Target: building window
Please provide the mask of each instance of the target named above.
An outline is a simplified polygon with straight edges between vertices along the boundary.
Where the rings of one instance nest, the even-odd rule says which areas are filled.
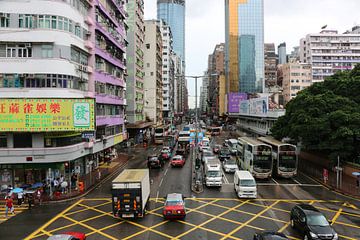
[[[7,27],[5,28],[9,27],[10,19],[10,14],[8,13],[0,13],[0,27],[4,28]]]
[[[52,16],[51,19],[52,17],[51,24],[51,28],[53,29],[57,29],[57,16]]]
[[[32,51],[31,47],[29,47],[30,45],[23,44],[19,44],[18,47],[18,57],[21,58],[27,58],[32,57]]]
[[[75,28],[75,35],[79,37],[81,37],[81,30],[80,26],[76,25]]]
[[[42,58],[52,58],[53,56],[53,46],[51,45],[43,45],[41,46],[42,54]]]

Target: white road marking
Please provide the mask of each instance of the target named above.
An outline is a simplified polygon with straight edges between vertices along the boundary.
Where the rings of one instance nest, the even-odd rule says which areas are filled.
[[[158,201],[159,191],[157,191],[156,198],[156,203]]]
[[[295,179],[292,179],[293,181],[300,185],[302,185],[302,183],[301,183]]]
[[[275,179],[271,178],[271,179],[276,185],[280,185],[279,184]]]
[[[258,186],[298,186],[313,187],[322,187],[322,185],[318,184],[283,184],[267,183],[257,183]]]
[[[165,177],[167,173],[169,169],[169,168],[167,168],[164,174]]]
[[[159,186],[160,187],[162,185],[164,178],[162,178],[160,183]]]
[[[229,182],[224,171],[223,170],[222,168],[221,170],[222,175],[223,173],[223,178],[225,183],[228,184]]]

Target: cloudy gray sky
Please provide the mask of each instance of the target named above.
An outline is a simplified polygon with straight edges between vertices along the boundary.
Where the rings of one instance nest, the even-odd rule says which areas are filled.
[[[265,4],[265,42],[278,44],[285,41],[287,44],[287,51],[290,52],[294,46],[299,45],[299,39],[310,33],[317,33],[323,25],[327,24],[329,29],[335,29],[343,32],[349,29],[356,24],[360,24],[360,13],[359,15],[360,4],[360,0],[264,0]],[[216,44],[225,41],[224,30],[224,0],[186,0],[186,75],[202,75],[207,67],[207,57],[213,50]],[[145,19],[156,19],[156,0],[145,0]],[[195,87],[193,81],[188,81],[189,95],[189,102],[190,108],[194,106]]]

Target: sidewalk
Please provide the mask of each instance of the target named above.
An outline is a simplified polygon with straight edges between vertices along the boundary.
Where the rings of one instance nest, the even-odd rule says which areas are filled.
[[[329,167],[325,167],[303,159],[299,159],[299,170],[312,178],[321,184],[332,190],[348,196],[354,197],[360,199],[360,188],[356,184],[356,178],[349,176],[345,174],[342,174],[342,178],[341,185],[337,188],[337,178],[336,173]],[[328,179],[325,181],[323,173],[326,168],[328,172]]]
[[[111,160],[110,164],[101,164],[98,168],[93,170],[92,172],[80,177],[78,181],[82,183],[84,187],[82,191],[73,189],[67,193],[58,195],[54,194],[51,199],[49,195],[42,195],[42,204],[50,203],[55,202],[69,201],[75,198],[79,198],[86,194],[90,191],[97,185],[103,181],[122,166],[124,166],[128,161],[130,155],[123,153],[119,153],[117,158]],[[5,201],[2,197],[0,200],[0,205],[4,205]],[[35,204],[36,206],[40,203],[34,196]],[[27,205],[27,201],[23,204]],[[15,201],[15,208],[16,206],[16,198]]]

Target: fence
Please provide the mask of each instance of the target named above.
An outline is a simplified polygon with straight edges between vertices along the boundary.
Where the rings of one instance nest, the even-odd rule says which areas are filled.
[[[354,196],[360,197],[360,189],[357,185],[356,178],[354,178],[344,174],[341,174],[339,180],[340,186],[337,186],[337,174],[334,168],[321,166],[314,163],[310,161],[304,159],[300,159],[299,164],[299,170],[304,173],[310,176],[320,182],[324,184],[334,190],[347,194]],[[324,169],[326,169],[328,174],[327,175],[327,179],[325,179],[324,173]]]

